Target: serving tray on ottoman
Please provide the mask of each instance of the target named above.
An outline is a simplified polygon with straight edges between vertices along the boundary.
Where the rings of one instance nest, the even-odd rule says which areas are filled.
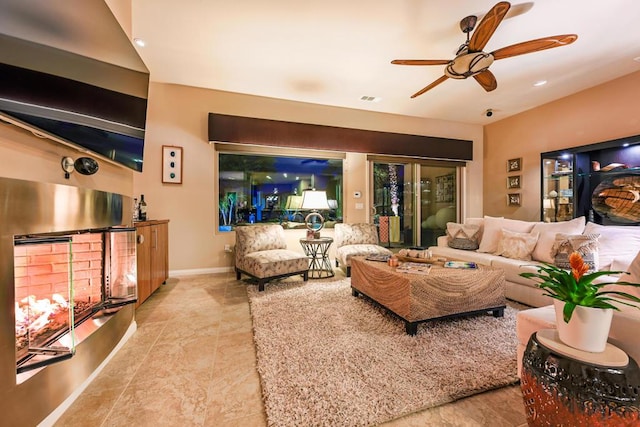
[[[454,269],[433,265],[428,275],[396,272],[395,268],[379,262],[369,261],[364,257],[353,257],[351,261],[351,287],[353,296],[364,295],[398,316],[404,321],[407,334],[416,335],[418,323],[452,317],[490,312],[496,317],[502,317],[506,306],[505,289],[505,279],[503,270],[481,265],[474,269]]]

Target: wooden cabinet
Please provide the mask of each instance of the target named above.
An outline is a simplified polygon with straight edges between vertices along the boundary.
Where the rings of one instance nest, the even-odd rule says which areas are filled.
[[[167,280],[168,276],[168,220],[157,220],[153,221],[145,221],[135,223],[137,234],[137,257],[138,291],[138,300],[137,307],[141,304]]]

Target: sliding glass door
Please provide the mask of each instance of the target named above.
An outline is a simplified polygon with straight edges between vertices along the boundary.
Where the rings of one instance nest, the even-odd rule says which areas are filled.
[[[413,187],[412,183],[413,165],[409,163],[383,162],[373,162],[373,192],[374,222],[379,225],[379,236],[382,244],[389,247],[406,247],[414,244],[412,229],[413,213]]]
[[[374,222],[378,225],[381,244],[388,247],[407,247],[418,246],[425,247],[436,245],[438,236],[446,234],[446,222],[456,222],[458,215],[458,180],[457,165],[434,162],[424,163],[395,161],[398,159],[375,159],[372,163],[372,170]]]
[[[426,165],[419,165],[420,204],[419,224],[417,224],[420,237],[420,245],[426,247],[436,245],[438,237],[446,234],[446,223],[457,221],[458,191],[456,167],[442,167]]]

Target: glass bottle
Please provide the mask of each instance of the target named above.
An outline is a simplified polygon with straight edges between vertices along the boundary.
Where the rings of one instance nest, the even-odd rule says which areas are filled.
[[[139,221],[139,206],[138,199],[136,198],[134,198],[133,211],[133,220],[134,222]]]
[[[141,194],[141,198],[139,204],[139,220],[142,221],[146,221],[147,219],[147,205],[145,201],[144,196],[145,195]]]

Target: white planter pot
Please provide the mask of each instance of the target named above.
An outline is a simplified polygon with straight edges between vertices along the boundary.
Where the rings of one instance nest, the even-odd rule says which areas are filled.
[[[577,306],[576,307],[569,323],[565,323],[563,319],[563,314],[564,302],[556,300],[554,300],[554,304],[558,334],[560,339],[563,343],[579,350],[596,353],[605,351],[605,349],[611,325],[613,313],[613,309],[605,309]]]

